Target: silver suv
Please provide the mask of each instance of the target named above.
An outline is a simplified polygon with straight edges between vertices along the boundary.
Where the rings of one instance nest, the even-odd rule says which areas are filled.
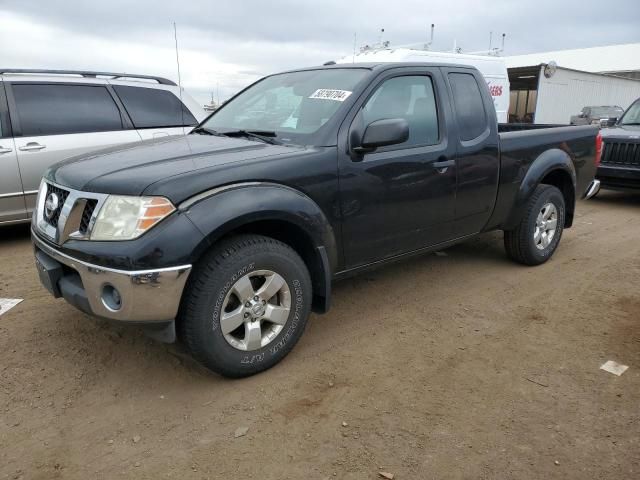
[[[186,133],[206,116],[204,110],[172,81],[159,77],[101,72],[0,69],[0,225],[30,221],[42,175],[49,166],[66,158],[102,148],[165,136]]]

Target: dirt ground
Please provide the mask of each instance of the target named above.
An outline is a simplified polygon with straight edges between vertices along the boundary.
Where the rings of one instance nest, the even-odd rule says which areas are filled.
[[[336,284],[333,310],[326,316],[314,316],[300,343],[279,366],[252,378],[232,381],[206,372],[184,356],[179,348],[153,343],[138,330],[95,321],[59,300],[52,299],[38,283],[26,227],[0,230],[0,297],[26,299],[0,318],[0,478],[20,479],[161,478],[194,479],[376,479],[380,470],[395,474],[395,479],[640,479],[640,195],[604,192],[595,199],[580,204],[574,228],[567,231],[553,259],[542,267],[528,268],[511,263],[504,257],[501,234],[489,234],[445,251],[447,256],[429,255]],[[598,369],[609,358],[631,366],[620,378]],[[247,426],[247,435],[235,438],[235,430]]]

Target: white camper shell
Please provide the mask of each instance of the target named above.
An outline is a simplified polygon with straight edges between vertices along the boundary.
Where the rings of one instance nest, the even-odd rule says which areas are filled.
[[[484,77],[486,81],[493,99],[499,123],[507,123],[508,117],[510,92],[508,74],[504,58],[486,55],[474,55],[449,52],[438,52],[399,47],[385,49],[369,50],[339,59],[335,63],[352,63],[379,62],[383,63],[392,62],[412,62],[427,63],[432,62],[465,65],[476,67]]]

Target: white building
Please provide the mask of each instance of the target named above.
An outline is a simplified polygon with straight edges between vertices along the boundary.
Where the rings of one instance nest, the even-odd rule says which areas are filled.
[[[626,109],[634,100],[640,97],[640,43],[540,53],[506,57],[511,92],[510,97],[509,120],[513,122],[525,121],[540,124],[565,124],[585,106],[616,105]]]
[[[564,68],[594,73],[601,73],[640,80],[640,43],[635,43],[598,47],[556,51],[506,57],[508,69],[543,64],[554,60],[557,65]]]

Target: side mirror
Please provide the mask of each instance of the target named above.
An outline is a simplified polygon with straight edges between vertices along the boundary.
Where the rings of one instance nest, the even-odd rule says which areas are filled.
[[[359,146],[354,147],[353,151],[357,153],[366,153],[371,152],[380,147],[398,144],[402,143],[408,140],[409,136],[409,127],[408,123],[405,119],[397,118],[392,119],[384,119],[375,121],[369,124],[366,128]]]

